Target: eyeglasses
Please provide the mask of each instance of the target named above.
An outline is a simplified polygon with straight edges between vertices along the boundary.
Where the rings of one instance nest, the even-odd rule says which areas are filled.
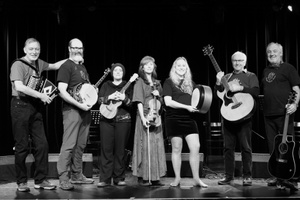
[[[232,62],[243,62],[245,60],[232,60]]]
[[[70,46],[71,49],[78,50],[83,50],[85,48],[83,47],[72,47]]]

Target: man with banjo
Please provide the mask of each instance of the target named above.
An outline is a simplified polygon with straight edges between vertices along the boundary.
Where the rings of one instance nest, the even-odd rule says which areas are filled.
[[[82,98],[78,99],[78,96],[73,96],[78,92],[73,89],[80,90],[80,86],[85,84],[90,85],[89,76],[85,67],[83,64],[83,44],[79,39],[75,38],[69,42],[68,51],[69,49],[69,59],[63,64],[58,72],[57,82],[58,82],[59,95],[63,100],[63,106],[62,110],[63,116],[63,123],[64,127],[63,142],[60,151],[59,159],[57,163],[57,167],[59,178],[59,185],[62,190],[70,190],[74,189],[73,183],[86,184],[93,183],[94,179],[89,179],[84,176],[82,172],[82,158],[84,150],[86,146],[91,120],[91,115],[90,110],[93,105],[88,101],[86,101]],[[91,91],[97,93],[97,88],[92,88]],[[69,176],[69,167],[71,173]]]
[[[223,71],[219,71],[216,76],[217,80],[215,88],[218,92],[218,96],[223,100],[222,111],[221,109],[224,140],[224,153],[225,177],[218,182],[219,185],[225,185],[233,183],[234,178],[235,150],[236,144],[239,144],[242,156],[243,174],[243,186],[248,186],[252,185],[252,146],[251,142],[252,126],[252,119],[251,117],[254,111],[255,102],[248,105],[244,105],[250,100],[254,101],[252,97],[257,98],[259,93],[259,84],[257,76],[253,73],[248,71],[245,68],[247,58],[244,53],[237,51],[231,57],[232,64],[234,71],[225,75]],[[240,119],[236,119],[237,114],[233,113],[238,112],[241,107],[240,112],[244,112],[246,106],[249,106],[249,114]],[[224,92],[224,96],[219,94]],[[230,117],[230,113],[232,113],[232,118]],[[229,103],[232,101],[236,103]]]

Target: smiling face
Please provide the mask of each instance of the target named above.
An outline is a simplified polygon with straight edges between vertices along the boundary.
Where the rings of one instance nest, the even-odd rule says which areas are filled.
[[[144,63],[143,69],[146,74],[152,74],[153,71],[155,66],[153,62],[151,61],[147,62],[145,65]]]
[[[270,44],[267,48],[266,54],[267,52],[267,58],[270,63],[273,64],[277,65],[281,63],[282,61],[282,54],[283,56],[282,50],[279,45],[275,44]]]
[[[183,77],[187,71],[187,65],[186,61],[182,59],[178,59],[175,64],[175,73],[179,75],[181,77]]]
[[[246,56],[244,54],[240,53],[235,53],[232,57],[231,59],[234,70],[234,71],[239,72],[243,70],[246,64]]]
[[[25,57],[29,62],[33,62],[35,61],[39,58],[40,52],[40,46],[39,42],[35,41],[30,41],[32,42],[27,42],[23,50],[24,50],[25,55],[26,53]]]

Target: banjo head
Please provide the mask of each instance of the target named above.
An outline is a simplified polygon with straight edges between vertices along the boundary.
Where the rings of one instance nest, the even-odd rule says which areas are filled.
[[[98,99],[98,95],[96,89],[90,84],[85,83],[85,84],[82,85],[80,89],[79,94],[83,102],[84,102],[89,105],[93,106],[97,101]]]

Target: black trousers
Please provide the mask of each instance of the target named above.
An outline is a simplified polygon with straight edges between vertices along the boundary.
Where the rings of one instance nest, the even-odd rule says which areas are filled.
[[[112,179],[116,184],[120,181],[125,181],[125,172],[126,168],[125,161],[125,150],[129,136],[130,136],[131,122],[106,122],[100,121],[100,138],[101,142],[100,163],[100,182],[105,182],[110,184]]]

